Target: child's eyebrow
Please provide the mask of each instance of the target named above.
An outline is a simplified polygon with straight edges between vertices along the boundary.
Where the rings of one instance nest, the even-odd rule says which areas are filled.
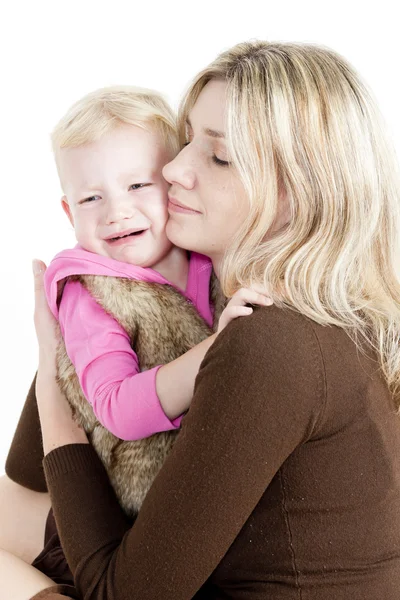
[[[209,128],[203,128],[203,132],[204,134],[214,138],[225,138],[225,134],[223,132]],[[186,123],[189,128],[193,130],[191,123],[189,118],[186,118]]]

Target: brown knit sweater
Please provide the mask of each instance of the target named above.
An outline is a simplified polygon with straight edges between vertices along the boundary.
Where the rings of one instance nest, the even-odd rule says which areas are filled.
[[[69,445],[52,451],[43,462],[62,545],[75,578],[78,596],[86,600],[188,600],[192,598],[258,600],[399,600],[400,591],[400,420],[396,415],[386,384],[373,357],[360,353],[347,335],[336,327],[322,327],[294,312],[273,308],[255,310],[252,316],[234,321],[217,339],[204,360],[197,379],[193,403],[176,444],[148,494],[134,526],[130,526],[116,500],[99,459],[89,445]],[[41,490],[45,485],[39,467],[27,458],[31,447],[37,449],[37,419],[31,398],[26,420],[21,419],[7,464],[7,472],[14,480]]]

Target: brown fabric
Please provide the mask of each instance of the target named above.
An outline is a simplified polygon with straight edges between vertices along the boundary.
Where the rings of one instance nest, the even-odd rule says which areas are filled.
[[[75,588],[71,586],[65,585],[56,585],[46,589],[42,591],[37,594],[29,600],[81,600],[77,593]]]
[[[47,492],[47,487],[42,465],[43,455],[44,457],[40,424],[35,391],[36,377],[35,375],[25,402],[11,445],[6,462],[5,469],[7,475],[14,481],[32,490],[40,492]]]
[[[77,586],[86,600],[189,600],[193,598],[253,600],[398,600],[400,587],[400,426],[385,382],[373,357],[358,351],[348,336],[336,327],[322,327],[293,312],[272,308],[255,310],[252,316],[234,321],[221,333],[205,358],[197,378],[193,402],[175,446],[149,492],[133,528],[128,523],[115,498],[99,459],[89,445],[73,444],[56,449],[45,458],[44,466],[60,537]],[[27,452],[31,429],[26,428]]]
[[[55,583],[73,585],[73,577],[62,549],[54,517],[53,511],[51,509],[46,522],[44,548],[37,558],[33,561],[32,565],[37,569],[52,579]]]

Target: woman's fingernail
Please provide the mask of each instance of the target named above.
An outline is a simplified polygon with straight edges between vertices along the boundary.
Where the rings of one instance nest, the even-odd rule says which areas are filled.
[[[43,272],[42,266],[39,260],[35,259],[33,259],[32,263],[32,267],[34,275],[38,275]]]

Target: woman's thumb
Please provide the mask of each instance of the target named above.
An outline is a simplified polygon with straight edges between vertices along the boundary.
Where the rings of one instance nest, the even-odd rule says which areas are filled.
[[[46,265],[41,261],[37,259],[33,259],[32,264],[32,270],[33,270],[35,290],[37,291],[41,289],[43,286],[43,275],[46,269]]]

